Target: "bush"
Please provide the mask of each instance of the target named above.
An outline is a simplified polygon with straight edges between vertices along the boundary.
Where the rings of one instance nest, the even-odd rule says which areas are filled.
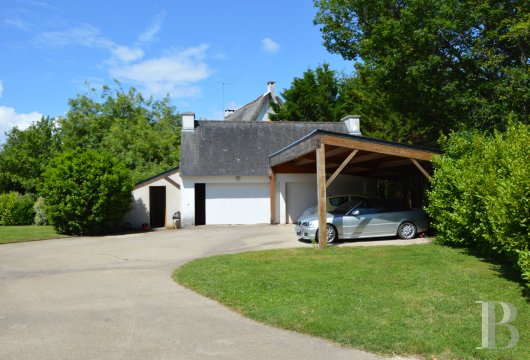
[[[469,133],[453,134],[444,145],[445,154],[434,159],[435,168],[433,186],[429,194],[430,204],[426,210],[433,219],[433,226],[438,232],[437,242],[444,244],[478,248],[484,253],[501,255],[518,267],[526,283],[530,286],[530,205],[529,201],[530,189],[528,182],[530,178],[530,130],[528,124],[510,125],[505,134],[497,132],[489,136],[477,133]]]
[[[35,213],[34,221],[35,225],[48,225],[48,220],[46,211],[44,198],[40,197],[39,197],[33,206]]]
[[[45,209],[49,219],[59,233],[74,235],[93,235],[106,233],[115,229],[124,214],[129,210],[132,185],[128,172],[124,165],[116,160],[108,153],[91,150],[85,151],[78,149],[63,153],[52,160],[43,176],[43,180],[40,191],[46,202]]]
[[[15,192],[6,193],[0,194],[0,225],[10,226],[17,225],[29,225],[33,223],[35,213],[33,209],[34,199],[34,195],[29,194],[23,195]]]

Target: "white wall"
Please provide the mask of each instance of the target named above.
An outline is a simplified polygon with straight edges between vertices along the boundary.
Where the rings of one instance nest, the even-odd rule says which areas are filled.
[[[316,174],[276,174],[276,183],[275,222],[281,224],[292,223],[296,222],[305,209],[317,205],[317,199]],[[339,175],[330,186],[327,190],[327,195],[347,195],[354,194],[365,195],[371,197],[376,195],[375,180],[367,178],[345,175]]]
[[[204,177],[183,177],[182,180],[181,202],[182,220],[184,226],[190,226],[195,224],[195,193],[194,189],[195,183],[206,183],[206,224],[245,224],[270,223],[270,217],[269,178],[266,176],[244,176],[237,178],[233,176],[206,176]]]
[[[129,222],[133,228],[140,228],[143,223],[150,223],[149,202],[149,187],[154,186],[166,186],[166,200],[165,223],[165,227],[173,227],[173,222],[172,217],[175,212],[181,210],[181,191],[165,179],[162,179],[149,183],[132,191],[133,202],[131,211],[125,215],[123,222]],[[174,181],[182,187],[182,181],[178,172],[167,177]]]
[[[227,176],[209,177],[182,177],[181,206],[184,226],[194,225],[195,221],[194,187],[195,183],[206,183],[206,224],[253,224],[270,222],[270,190],[269,177],[242,177],[238,180],[234,177]],[[317,204],[316,174],[276,174],[275,217],[275,222],[280,224],[295,223],[304,210]],[[339,175],[327,190],[327,195],[355,194],[370,196],[376,196],[375,181],[371,179],[345,175]]]

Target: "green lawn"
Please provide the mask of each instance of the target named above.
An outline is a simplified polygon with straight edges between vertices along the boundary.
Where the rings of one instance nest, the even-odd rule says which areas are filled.
[[[0,226],[0,244],[28,241],[50,239],[64,237],[63,235],[58,235],[55,231],[52,226],[38,226],[32,225],[30,226]]]
[[[466,254],[465,251],[431,244],[399,247],[372,247],[368,248],[336,247],[320,250],[312,248],[256,252],[218,256],[193,261],[174,271],[174,279],[185,286],[216,300],[253,319],[279,327],[326,338],[344,345],[384,354],[415,354],[426,358],[451,359],[473,358],[490,359],[530,359],[530,303],[522,294],[522,286],[500,274],[506,270],[501,267]],[[513,349],[475,349],[481,345],[481,305],[475,301],[510,301],[519,312],[513,324],[520,332],[520,340]],[[509,331],[504,327],[497,326],[497,346],[505,346],[509,339]],[[497,322],[502,318],[501,306],[497,306]]]

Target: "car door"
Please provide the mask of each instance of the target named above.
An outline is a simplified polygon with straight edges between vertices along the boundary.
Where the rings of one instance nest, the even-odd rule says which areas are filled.
[[[350,238],[362,237],[371,236],[372,232],[374,212],[370,205],[366,199],[361,199],[358,205],[354,208],[345,216],[343,221],[345,229],[345,233],[347,232]]]

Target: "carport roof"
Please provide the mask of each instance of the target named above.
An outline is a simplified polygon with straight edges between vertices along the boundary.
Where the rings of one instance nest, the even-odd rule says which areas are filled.
[[[269,156],[269,163],[273,173],[314,173],[316,169],[316,155],[315,151],[321,143],[325,145],[326,157],[326,172],[332,172],[339,168],[352,152],[356,150],[355,154],[344,166],[341,172],[343,174],[384,178],[395,178],[418,173],[418,165],[431,172],[433,156],[442,152],[435,149],[346,134],[318,129]]]

